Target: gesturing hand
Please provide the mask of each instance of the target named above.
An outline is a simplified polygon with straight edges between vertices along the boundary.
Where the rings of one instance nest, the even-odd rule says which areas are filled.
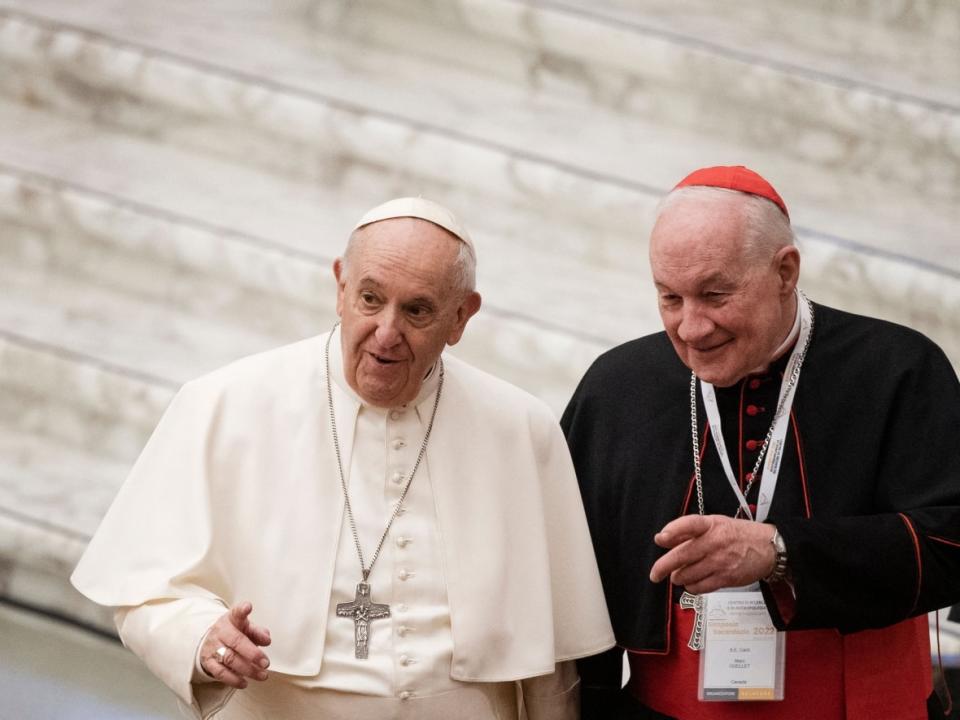
[[[269,631],[250,622],[249,617],[253,608],[250,602],[242,602],[233,606],[213,624],[207,632],[200,649],[201,665],[207,673],[218,681],[235,688],[242,689],[247,687],[247,678],[266,680],[268,676],[266,670],[270,661],[259,646],[268,646],[271,641]],[[218,653],[219,648],[224,648],[223,652]]]
[[[697,594],[712,592],[718,589],[748,585],[772,573],[777,554],[770,542],[775,526],[718,515],[688,515],[669,522],[654,538],[654,543],[670,550],[654,564],[650,573],[651,582],[660,582],[669,576],[673,584],[683,586],[690,592]]]

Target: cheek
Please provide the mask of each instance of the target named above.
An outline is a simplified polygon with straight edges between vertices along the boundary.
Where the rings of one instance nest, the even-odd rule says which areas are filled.
[[[679,343],[679,336],[678,332],[680,324],[680,314],[678,313],[660,310],[660,315],[663,326],[669,338],[675,343]]]
[[[348,312],[341,325],[342,339],[344,351],[344,361],[346,365],[355,368],[361,361],[363,354],[362,348],[370,333],[367,323]]]
[[[676,353],[682,360],[686,361],[687,357],[687,348],[685,343],[680,338],[677,332],[677,323],[669,324],[669,325],[665,323],[664,327],[668,337]]]
[[[425,332],[407,333],[407,339],[410,347],[417,360],[426,364],[431,364],[436,359],[446,346],[449,333],[447,327],[437,328]]]
[[[722,307],[713,312],[711,318],[716,326],[725,330],[735,337],[753,334],[750,328],[751,322],[750,313],[734,307]]]
[[[368,316],[358,313],[354,310],[347,312],[348,322],[350,328],[349,337],[356,343],[361,342],[376,329],[376,322]]]
[[[676,314],[666,309],[662,305],[658,305],[658,312],[664,327],[669,333],[676,327],[677,323],[675,319],[674,320]]]

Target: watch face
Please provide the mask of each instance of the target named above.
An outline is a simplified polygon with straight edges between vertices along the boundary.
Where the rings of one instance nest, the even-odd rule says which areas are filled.
[[[778,554],[786,551],[785,545],[782,537],[778,529],[774,526],[774,532],[770,539],[770,543],[774,546],[775,550]]]
[[[766,583],[774,583],[784,579],[788,575],[787,560],[787,553],[784,541],[778,530],[775,529],[774,535],[771,537],[770,541],[775,550],[775,562],[774,567],[769,576],[763,579]]]

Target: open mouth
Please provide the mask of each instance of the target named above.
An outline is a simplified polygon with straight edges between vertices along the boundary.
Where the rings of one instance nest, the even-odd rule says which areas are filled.
[[[393,359],[373,353],[368,353],[373,360],[380,365],[386,366],[398,363],[401,360],[397,359]]]

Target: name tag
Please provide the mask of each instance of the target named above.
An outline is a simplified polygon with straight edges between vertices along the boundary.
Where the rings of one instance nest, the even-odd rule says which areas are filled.
[[[772,625],[761,592],[730,592],[722,591],[705,595],[704,646],[700,653],[700,674],[697,698],[702,701],[761,701],[783,700],[785,636]]]

